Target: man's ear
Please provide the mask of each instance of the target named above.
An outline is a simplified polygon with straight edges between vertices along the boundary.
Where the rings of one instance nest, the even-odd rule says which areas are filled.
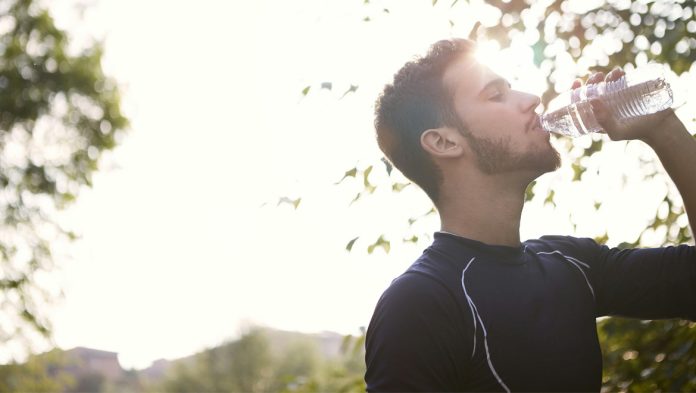
[[[459,156],[464,152],[462,144],[462,136],[458,131],[448,127],[441,127],[443,128],[429,129],[423,132],[420,139],[421,145],[428,153],[435,157],[442,158],[451,158]]]

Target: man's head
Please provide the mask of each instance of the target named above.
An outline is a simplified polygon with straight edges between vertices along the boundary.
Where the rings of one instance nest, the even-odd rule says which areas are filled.
[[[379,146],[388,158],[403,174],[421,187],[437,205],[440,198],[441,186],[446,177],[458,172],[450,169],[465,165],[485,175],[514,174],[519,173],[532,179],[541,174],[556,169],[560,162],[558,154],[548,142],[549,135],[540,129],[537,116],[534,111],[540,101],[538,97],[510,89],[509,83],[474,58],[475,44],[470,40],[454,39],[436,42],[424,57],[407,63],[396,74],[392,84],[387,85],[377,101],[375,124]],[[464,179],[447,179],[453,181]]]

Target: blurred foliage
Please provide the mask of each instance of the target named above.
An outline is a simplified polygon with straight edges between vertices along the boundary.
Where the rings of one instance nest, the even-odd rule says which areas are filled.
[[[696,322],[669,320],[648,322],[630,319],[610,318],[598,322],[598,333],[603,344],[604,364],[603,391],[608,392],[626,391],[637,392],[655,392],[696,391]]]
[[[76,385],[76,380],[69,375],[60,371],[67,363],[66,357],[62,356],[62,351],[56,350],[39,355],[30,356],[27,361],[21,364],[14,362],[0,366],[0,393],[19,392],[58,392],[70,389]]]
[[[37,333],[48,337],[51,325],[41,307],[57,294],[40,283],[40,276],[54,269],[55,244],[74,239],[75,235],[56,224],[53,213],[74,201],[81,186],[90,184],[102,153],[115,147],[128,122],[121,112],[119,91],[114,81],[105,76],[101,68],[102,44],[95,43],[77,53],[67,33],[57,28],[44,3],[32,0],[1,0],[0,5],[0,213],[0,311],[4,317],[0,329],[0,348],[11,339],[24,339]]]
[[[696,1],[636,0],[555,0],[533,1],[507,0],[453,1],[421,0],[431,2],[434,8],[477,7],[478,12],[466,12],[466,22],[473,25],[469,37],[478,41],[496,41],[502,48],[521,42],[534,50],[534,63],[546,76],[547,88],[541,97],[545,106],[564,86],[562,82],[570,77],[586,77],[585,72],[607,72],[619,65],[627,69],[652,61],[668,65],[676,75],[692,70],[696,57]],[[604,391],[696,391],[696,330],[693,323],[681,321],[642,321],[608,318],[600,321],[598,325],[605,361]],[[687,243],[694,240],[678,196],[668,192],[651,220],[634,242],[622,242],[618,247],[640,247],[646,234],[662,239],[662,245]],[[375,158],[374,163],[357,165],[347,170],[339,183],[350,182],[356,191],[350,205],[382,188],[398,194],[407,187],[402,176],[395,176],[394,169],[384,158]],[[602,153],[605,139],[593,136],[591,143],[585,147],[568,143],[561,147],[561,154],[571,159],[572,181],[583,183],[587,169],[583,159]],[[377,23],[378,19],[394,17],[389,8],[399,8],[396,2],[365,0],[365,23]],[[391,244],[388,239],[401,237],[396,234],[383,234],[375,241],[361,242],[360,235],[352,239],[346,245],[346,251],[365,250],[369,253],[381,245],[387,253]],[[667,184],[669,180],[653,162],[641,159],[636,165],[637,171],[626,176],[638,177],[642,180],[658,178]],[[557,207],[556,195],[553,188],[538,196],[535,181],[526,189],[525,202],[539,198],[546,204]],[[373,169],[383,171],[385,181],[374,183],[367,178]],[[409,219],[407,228],[411,228],[420,219],[435,213],[434,208],[425,215]],[[605,243],[611,240],[608,234],[595,237],[598,242]],[[448,21],[452,27],[461,22],[454,17]],[[687,121],[696,122],[696,114],[689,114]],[[603,201],[595,201],[594,208],[598,211]],[[413,241],[413,237],[402,237],[404,243]],[[567,76],[568,72],[583,74]]]
[[[116,358],[104,358],[102,351],[86,349],[65,351],[55,350],[43,354],[30,356],[26,362],[0,365],[0,392],[81,392],[100,393],[123,392],[243,392],[314,393],[325,392],[348,393],[364,393],[364,351],[365,329],[361,328],[360,335],[342,337],[334,333],[325,335],[315,335],[262,328],[252,328],[238,339],[203,351],[191,356],[171,361],[157,371],[147,370],[124,370],[120,372],[114,369]]]
[[[194,392],[203,391],[218,392],[229,391],[260,392],[264,391],[270,386],[271,366],[271,356],[268,342],[261,331],[252,331],[245,335],[238,341],[202,352],[189,361],[177,364],[173,373],[162,385],[162,391],[175,392]]]
[[[79,393],[88,392],[92,393],[131,392],[144,392],[144,385],[138,372],[134,370],[124,370],[119,376],[114,377],[113,373],[117,367],[115,354],[111,364],[103,358],[93,357],[89,360],[82,358],[75,350],[65,351],[58,349],[54,349],[48,352],[31,356],[23,363],[14,362],[4,365],[0,365],[0,393],[11,392],[50,392]],[[104,368],[109,368],[111,373],[105,374]]]
[[[149,387],[150,391],[185,392],[306,392],[332,392],[355,393],[364,392],[364,328],[361,337],[345,336],[339,358],[332,358],[321,355],[316,343],[305,339],[292,341],[282,348],[272,348],[272,342],[263,329],[256,328],[246,333],[238,340],[200,353],[190,358],[179,361],[163,382]]]

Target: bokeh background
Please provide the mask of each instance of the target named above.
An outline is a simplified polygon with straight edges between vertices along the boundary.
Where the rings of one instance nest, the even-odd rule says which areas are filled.
[[[471,37],[479,42],[478,58],[511,81],[514,88],[540,95],[544,103],[569,88],[575,78],[620,66],[629,71],[649,62],[661,63],[680,103],[676,112],[692,133],[696,130],[696,5],[695,1],[343,0],[254,1],[0,0],[0,387],[3,391],[363,391],[363,334],[379,295],[429,244],[440,223],[426,195],[385,162],[374,141],[373,101],[397,69],[440,38]],[[611,142],[603,135],[551,139],[564,158],[562,169],[537,179],[528,189],[521,230],[523,238],[559,234],[592,237],[613,247],[647,247],[694,242],[680,197],[652,151],[639,142]],[[683,391],[696,389],[696,327],[687,321],[639,321],[607,318],[597,321],[605,359],[604,391]]]

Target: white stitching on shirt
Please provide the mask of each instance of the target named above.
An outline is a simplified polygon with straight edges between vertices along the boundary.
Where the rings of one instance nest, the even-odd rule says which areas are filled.
[[[492,363],[487,342],[487,331],[478,311],[473,301],[468,294],[465,287],[465,272],[476,258],[475,257],[470,260],[462,272],[462,287],[468,302],[472,310],[472,316],[475,313],[475,316],[477,317],[474,319],[475,329],[474,332],[476,332],[476,318],[480,322],[484,336],[484,344],[489,368],[494,376],[507,393],[511,392],[510,390],[497,373]],[[475,343],[476,333],[474,333],[474,343]],[[475,349],[475,344],[474,344],[474,349]]]
[[[563,254],[559,251],[557,250],[553,250],[555,251],[547,252],[539,252],[536,254],[545,254],[547,255],[556,253],[562,256],[567,259],[571,260],[580,264],[589,269],[590,269],[590,266],[587,264],[573,257],[567,256]]]
[[[474,256],[469,262],[463,270],[462,273],[462,286],[463,290],[471,311],[472,315],[472,319],[474,324],[473,345],[472,353],[471,358],[473,359],[475,353],[476,345],[477,320],[475,314],[473,302],[469,296],[466,290],[464,281],[465,273],[468,268],[475,259]]]
[[[588,279],[584,271],[578,264],[582,265],[589,269],[591,269],[589,265],[575,258],[567,256],[557,250],[549,252],[537,252],[538,255],[543,254],[547,255],[556,253],[562,256],[566,261],[570,263],[578,269],[582,274],[589,288],[594,299],[595,295],[593,288]]]

